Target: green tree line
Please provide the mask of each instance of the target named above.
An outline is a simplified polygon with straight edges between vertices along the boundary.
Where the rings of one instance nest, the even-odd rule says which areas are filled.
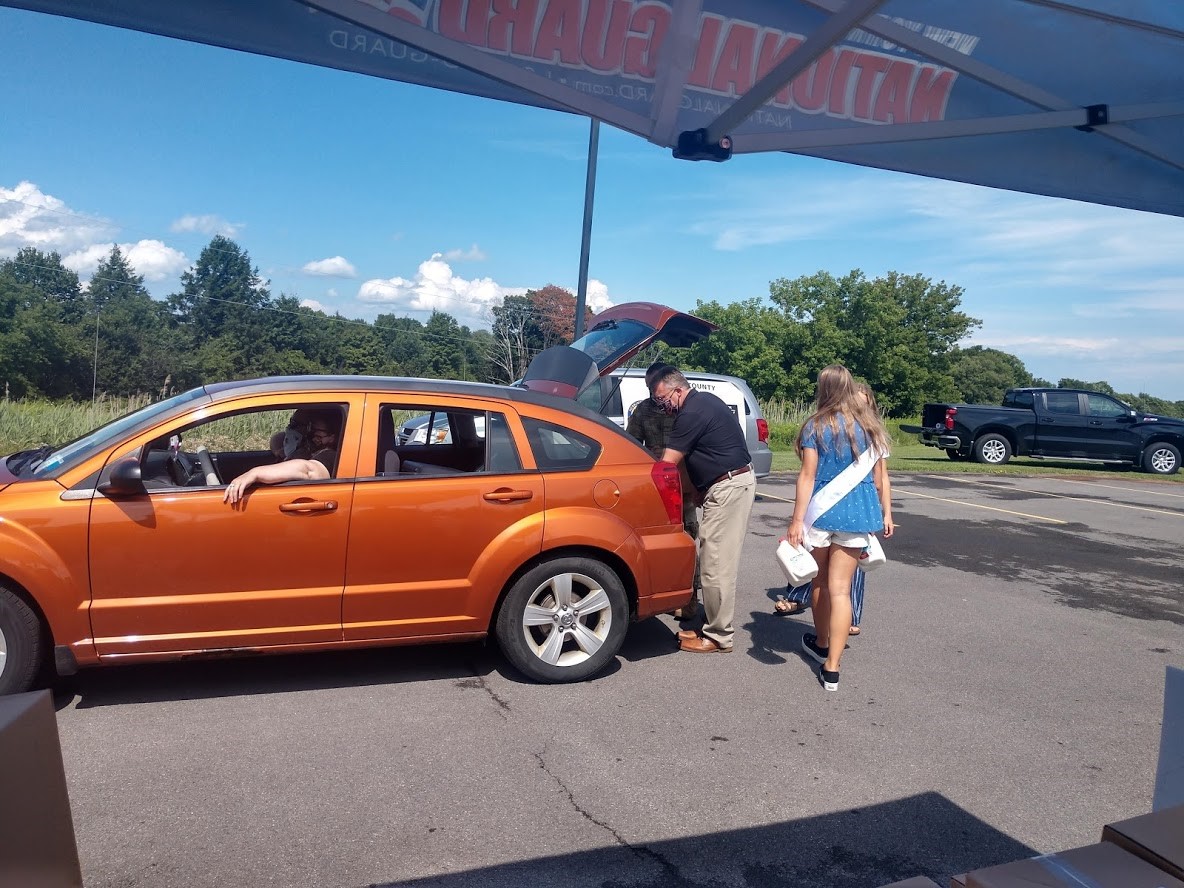
[[[489,328],[471,329],[446,312],[434,311],[425,321],[381,313],[371,322],[310,309],[290,295],[273,296],[243,247],[219,235],[204,248],[193,267],[182,275],[180,292],[155,300],[117,246],[99,266],[85,288],[57,253],[27,248],[0,262],[0,383],[5,397],[89,400],[96,392],[117,397],[146,393],[156,397],[208,382],[270,375],[322,373],[415,376],[506,382],[519,378],[532,357],[545,347],[572,341],[576,297],[554,284],[507,297],[490,311]],[[1007,387],[1050,384],[1031,376],[1018,358],[991,348],[957,346],[981,322],[960,311],[962,288],[893,272],[872,281],[856,270],[839,279],[825,272],[771,282],[769,299],[698,302],[695,313],[719,325],[719,331],[691,348],[648,351],[643,360],[660,354],[683,367],[743,377],[761,400],[810,401],[818,368],[841,361],[876,390],[890,416],[913,416],[930,399],[998,404]],[[1184,403],[1115,392],[1107,383],[1062,379],[1059,385],[1104,390],[1146,411],[1183,415]]]

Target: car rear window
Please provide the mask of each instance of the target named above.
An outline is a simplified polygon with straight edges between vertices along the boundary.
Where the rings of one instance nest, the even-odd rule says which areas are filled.
[[[566,428],[524,416],[523,421],[536,463],[542,471],[576,471],[590,468],[596,463],[601,451],[601,445],[595,440]]]

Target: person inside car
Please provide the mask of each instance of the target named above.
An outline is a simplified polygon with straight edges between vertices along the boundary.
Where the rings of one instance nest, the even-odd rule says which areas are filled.
[[[292,453],[277,464],[254,467],[232,480],[228,485],[224,494],[224,502],[234,505],[241,501],[254,484],[274,484],[300,480],[313,481],[330,479],[335,467],[340,426],[339,412],[332,409],[302,409],[295,412],[285,435],[286,442],[282,445],[284,454]],[[301,436],[300,428],[306,420],[308,432],[300,441],[294,441],[290,433],[294,431]],[[276,436],[272,436],[272,448],[275,452]],[[306,458],[301,453],[309,453]]]

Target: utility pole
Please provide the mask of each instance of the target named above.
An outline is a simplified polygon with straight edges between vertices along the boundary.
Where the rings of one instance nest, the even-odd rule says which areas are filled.
[[[578,339],[583,335],[586,310],[587,284],[591,233],[597,164],[599,128],[600,123],[598,119],[591,118],[590,128],[584,209],[578,283],[574,324],[574,338]]]

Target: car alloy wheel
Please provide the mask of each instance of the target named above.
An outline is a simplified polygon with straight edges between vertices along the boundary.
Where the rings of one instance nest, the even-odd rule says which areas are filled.
[[[514,665],[527,675],[540,681],[557,682],[580,680],[600,670],[619,650],[627,628],[628,602],[622,585],[616,574],[604,564],[589,558],[563,558],[542,564],[527,572],[512,588],[499,612],[497,634],[504,652]]]
[[[40,665],[40,623],[36,615],[24,601],[3,587],[0,587],[0,694],[18,693],[28,690],[34,685]]]

